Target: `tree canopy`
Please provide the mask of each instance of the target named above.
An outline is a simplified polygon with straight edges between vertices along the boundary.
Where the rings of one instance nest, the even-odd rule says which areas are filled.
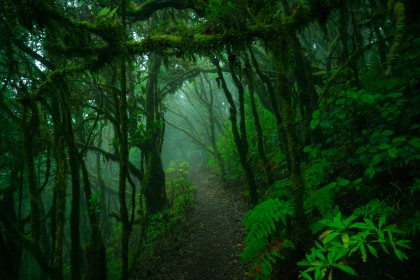
[[[65,0],[0,0],[0,251],[0,279],[48,278],[53,279],[129,279],[153,251],[159,242],[193,207],[193,189],[187,177],[210,169],[225,187],[244,186],[244,196],[251,206],[242,223],[247,231],[242,257],[250,266],[250,276],[260,279],[275,277],[282,279],[360,279],[413,278],[418,255],[420,226],[419,205],[420,116],[419,81],[420,42],[419,3],[414,0],[178,0]],[[404,262],[402,268],[385,267],[396,259]],[[190,164],[171,162],[182,159]]]

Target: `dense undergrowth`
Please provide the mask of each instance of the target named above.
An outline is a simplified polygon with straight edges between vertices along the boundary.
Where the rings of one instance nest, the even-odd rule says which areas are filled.
[[[138,255],[133,255],[133,274],[143,273],[148,271],[148,267],[153,260],[152,259],[158,249],[165,246],[169,246],[184,230],[194,205],[194,196],[196,188],[190,181],[188,177],[188,163],[183,161],[171,161],[169,167],[165,170],[167,179],[167,185],[166,190],[168,197],[168,209],[155,214],[143,221],[139,221],[138,232],[143,234],[135,238],[131,241],[138,246],[136,253]],[[117,261],[118,248],[115,245],[118,241],[111,242],[107,253],[109,266],[108,267],[108,275],[111,279],[115,279],[119,278],[119,268],[121,264]],[[112,236],[118,236],[118,232],[115,232]],[[121,230],[121,228],[115,228],[116,231]]]
[[[311,237],[307,242],[305,254],[297,264],[301,279],[383,279],[387,277],[394,279],[415,279],[416,264],[420,259],[419,251],[420,217],[420,86],[419,82],[420,38],[408,37],[391,75],[385,75],[381,65],[367,65],[361,74],[359,86],[352,86],[343,79],[326,92],[319,88],[320,103],[312,115],[308,140],[302,147],[304,159],[302,166],[305,184],[305,218]],[[281,271],[289,271],[282,260],[287,259],[293,253],[294,245],[287,225],[294,219],[293,202],[289,195],[289,187],[292,183],[288,176],[284,154],[278,151],[274,119],[259,105],[266,146],[278,181],[264,189],[260,163],[256,158],[257,149],[251,115],[247,115],[248,135],[250,146],[250,161],[259,182],[260,202],[245,217],[243,223],[248,233],[242,258],[250,264],[250,274],[257,279],[269,279],[275,275],[281,279],[289,279]],[[221,154],[226,162],[230,180],[240,182],[243,174],[239,167],[235,146],[229,132],[219,142]]]

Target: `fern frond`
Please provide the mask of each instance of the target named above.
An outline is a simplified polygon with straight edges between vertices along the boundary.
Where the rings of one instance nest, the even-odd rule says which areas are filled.
[[[339,185],[335,182],[333,182],[311,193],[306,200],[304,204],[306,214],[310,213],[316,209],[318,209],[322,216],[324,216],[334,208],[334,201],[335,195],[339,190]]]
[[[272,263],[274,263],[276,259],[285,257],[280,251],[281,243],[280,238],[277,234],[282,226],[283,229],[286,222],[286,216],[292,215],[293,209],[290,202],[283,201],[276,199],[269,199],[259,204],[245,215],[243,222],[244,226],[248,233],[245,239],[245,248],[241,255],[242,259],[247,261],[251,261],[251,270],[256,279],[267,279],[271,273],[272,269]]]
[[[378,216],[388,216],[394,213],[396,211],[391,207],[387,206],[386,202],[376,199],[371,201],[367,204],[358,208],[354,211],[354,215],[358,215],[367,218],[374,220],[373,219]]]

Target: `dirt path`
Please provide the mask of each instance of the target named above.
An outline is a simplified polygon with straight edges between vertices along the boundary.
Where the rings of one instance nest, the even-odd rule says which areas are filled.
[[[244,232],[241,225],[243,214],[247,207],[245,202],[239,196],[209,183],[200,183],[196,196],[196,206],[192,213],[190,225],[182,235],[180,240],[173,243],[171,247],[161,251],[154,261],[146,275],[139,279],[146,279],[150,280],[159,279],[195,280],[218,279],[224,280],[247,279],[245,275],[247,268],[240,259],[241,243],[244,237]]]

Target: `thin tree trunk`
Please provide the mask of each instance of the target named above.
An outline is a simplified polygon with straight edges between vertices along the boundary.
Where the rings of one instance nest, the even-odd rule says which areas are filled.
[[[23,115],[23,121],[24,123],[22,129],[23,129],[24,143],[24,157],[27,173],[28,186],[29,190],[30,208],[30,221],[32,241],[36,244],[39,244],[40,236],[40,223],[39,194],[36,181],[36,172],[35,168],[33,147],[34,137],[33,133],[38,125],[36,119],[36,115],[31,109],[31,117],[28,116],[28,109],[25,105]]]
[[[128,144],[128,130],[127,97],[127,86],[126,59],[123,55],[121,58],[121,85],[119,113],[120,138],[119,141],[119,194],[118,194],[120,206],[120,216],[122,223],[121,246],[122,267],[121,278],[123,280],[128,279],[128,275],[129,259],[128,260],[129,248],[128,250],[131,229],[130,228],[126,198],[126,188],[128,172],[128,159],[129,155]],[[126,1],[122,0],[121,8],[122,12],[122,24],[126,30]]]
[[[96,279],[107,280],[107,273],[106,252],[105,247],[99,226],[99,223],[96,211],[96,207],[101,207],[102,204],[98,205],[92,205],[92,194],[91,187],[89,179],[88,171],[85,164],[84,160],[80,157],[80,164],[82,172],[85,199],[88,203],[88,218],[91,229],[89,244],[87,246],[85,251],[86,257],[86,270],[84,278],[85,280]],[[102,195],[106,195],[103,192]]]
[[[53,207],[52,227],[53,242],[52,263],[52,269],[54,272],[55,279],[59,280],[64,279],[63,270],[63,251],[64,233],[65,221],[66,199],[67,192],[66,179],[67,166],[66,165],[65,142],[65,136],[63,119],[61,107],[58,95],[62,93],[55,92],[51,99],[54,136],[54,151],[56,166],[55,186],[53,192]]]
[[[250,93],[251,110],[253,115],[255,128],[257,133],[257,148],[260,160],[261,160],[265,174],[266,178],[266,185],[269,186],[274,183],[273,173],[271,172],[272,168],[271,164],[268,159],[265,152],[264,143],[264,137],[258,112],[256,105],[255,99],[255,95],[253,83],[253,74],[250,70],[250,65],[246,65],[245,69],[248,81],[248,86]],[[249,64],[248,59],[247,60],[247,64]]]
[[[248,152],[247,147],[244,143],[242,138],[239,132],[237,121],[237,111],[236,106],[231,93],[228,88],[218,61],[214,61],[214,64],[216,67],[223,91],[228,102],[230,107],[230,120],[235,143],[237,148],[240,160],[241,165],[245,174],[248,190],[250,197],[250,201],[252,205],[256,204],[258,200],[258,195],[255,180],[250,164],[248,160]],[[244,137],[243,133],[242,137]]]
[[[75,144],[74,133],[73,135],[72,118],[71,113],[66,100],[68,93],[67,91],[61,98],[63,105],[63,114],[64,118],[63,121],[65,125],[65,140],[68,147],[69,163],[71,178],[72,189],[70,221],[71,243],[71,280],[77,280],[81,279],[81,268],[82,262],[81,253],[80,230],[80,184],[79,161],[79,154]]]

